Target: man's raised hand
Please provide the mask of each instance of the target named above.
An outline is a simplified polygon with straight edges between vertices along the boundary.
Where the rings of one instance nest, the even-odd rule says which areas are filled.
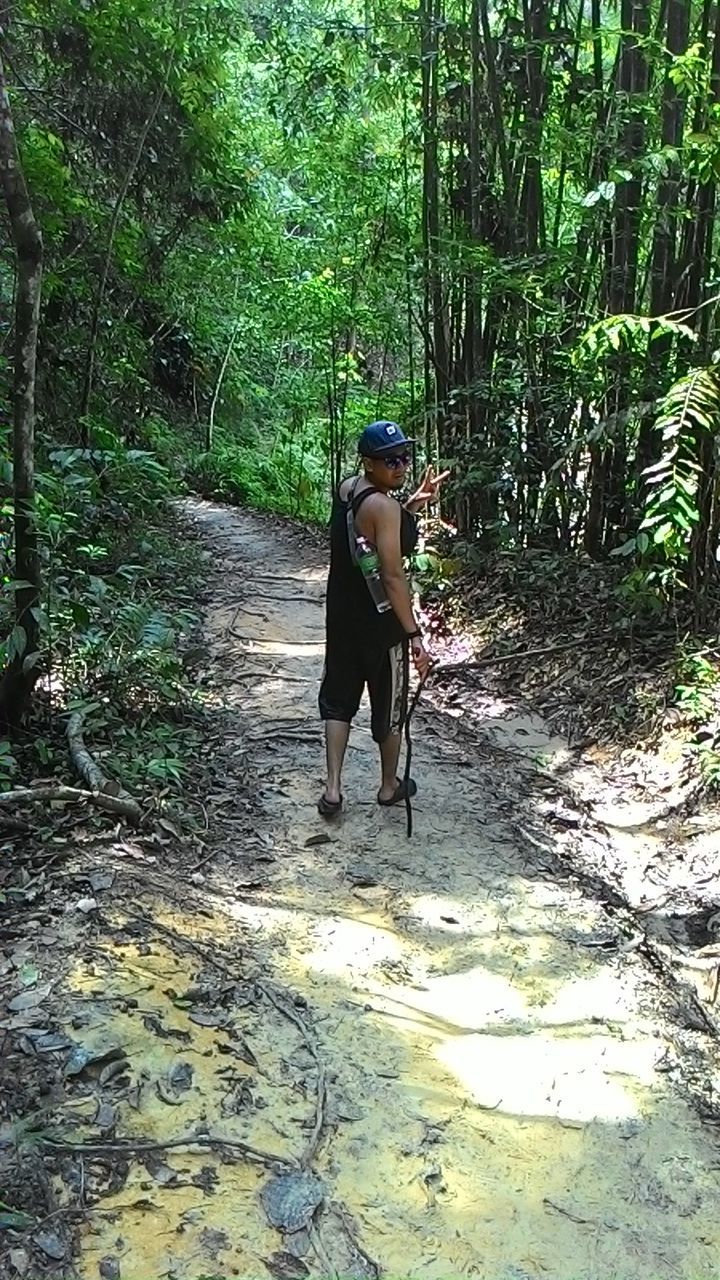
[[[422,476],[417,490],[411,495],[406,504],[409,511],[417,511],[437,498],[441,485],[450,473],[449,469],[435,476],[432,464],[426,467]]]

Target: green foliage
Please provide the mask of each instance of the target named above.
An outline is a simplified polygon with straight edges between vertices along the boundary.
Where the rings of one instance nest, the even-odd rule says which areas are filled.
[[[17,766],[17,762],[12,753],[11,747],[9,741],[0,741],[0,791],[4,791],[9,789],[16,772]]]
[[[694,726],[699,727],[707,723],[715,713],[718,703],[718,693],[720,689],[720,673],[716,662],[711,661],[704,653],[690,651],[681,657],[678,668],[678,682],[675,688],[676,705]]]
[[[167,469],[149,451],[124,448],[99,421],[95,434],[105,447],[90,450],[77,447],[50,449],[38,475],[38,531],[45,586],[41,621],[42,653],[25,658],[40,661],[46,674],[47,694],[57,710],[84,710],[89,741],[103,753],[103,766],[125,783],[143,790],[178,786],[183,776],[185,756],[196,748],[196,738],[181,722],[193,704],[181,657],[182,638],[196,627],[199,618],[184,599],[169,609],[161,601],[177,592],[175,578],[191,587],[198,570],[171,534],[167,501],[174,489]],[[21,652],[25,634],[11,627],[12,581],[6,578],[0,613],[0,630],[4,621],[6,653]],[[58,748],[36,735],[31,752],[42,772],[55,767],[65,768],[65,744]],[[16,765],[7,744],[0,744],[0,789],[8,786]]]
[[[720,742],[718,734],[720,711],[720,670],[716,656],[710,657],[706,651],[694,651],[690,649],[682,654],[678,668],[678,682],[675,688],[676,704],[686,720],[694,728],[696,736],[692,747],[697,757],[706,783],[714,787],[720,785]]]
[[[222,442],[209,454],[200,455],[191,473],[191,477],[197,487],[210,496],[288,515],[320,520],[327,514],[328,502],[327,462],[322,456],[299,443],[282,441],[270,451]]]
[[[655,588],[664,594],[682,584],[682,572],[690,558],[694,532],[699,522],[698,491],[702,470],[698,461],[699,445],[703,438],[715,439],[720,428],[720,384],[715,369],[696,369],[673,386],[661,402],[653,428],[661,441],[661,457],[644,471],[645,486],[643,514],[637,533],[617,550],[620,555],[638,555],[639,567],[632,577],[632,589]]]
[[[626,314],[615,314],[602,319],[588,329],[573,352],[573,362],[576,367],[593,367],[613,354],[623,352],[642,357],[647,350],[648,344],[662,337],[673,337],[684,338],[692,342],[696,341],[697,335],[690,327],[669,317],[650,317]]]

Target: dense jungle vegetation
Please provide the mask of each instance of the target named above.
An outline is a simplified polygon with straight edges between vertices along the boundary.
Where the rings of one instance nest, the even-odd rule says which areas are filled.
[[[2,5],[0,166],[5,229],[0,257],[0,576],[0,713],[16,726],[41,689],[55,707],[99,709],[138,766],[129,707],[155,736],[141,763],[147,777],[173,779],[181,765],[153,711],[181,696],[178,631],[193,626],[194,569],[178,550],[166,499],[184,488],[319,521],[361,426],[376,416],[397,418],[421,441],[422,453],[454,468],[444,511],[460,556],[537,554],[611,563],[630,618],[673,617],[680,632],[702,633],[714,620],[718,536],[717,193],[720,170],[720,6],[705,0],[424,0],[420,4],[242,0],[19,0]],[[0,743],[0,786],[14,776],[13,746]]]

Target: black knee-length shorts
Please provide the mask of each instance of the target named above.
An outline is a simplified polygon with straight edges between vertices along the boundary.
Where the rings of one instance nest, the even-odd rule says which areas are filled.
[[[371,709],[371,730],[374,741],[381,743],[391,734],[400,732],[407,712],[409,659],[408,642],[402,642],[388,649],[373,651],[364,646],[359,637],[327,634],[325,665],[319,696],[319,712],[322,720],[334,720],[350,723],[357,713],[365,686],[367,686]]]

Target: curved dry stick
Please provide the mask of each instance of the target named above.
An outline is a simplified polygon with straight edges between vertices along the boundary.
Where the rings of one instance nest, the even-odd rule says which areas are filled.
[[[71,714],[66,731],[69,751],[74,766],[79,775],[90,789],[91,793],[99,798],[116,800],[122,807],[108,809],[125,817],[135,825],[141,825],[143,814],[139,804],[121,788],[117,788],[117,795],[113,796],[110,791],[111,784],[85,746],[83,735],[84,715],[79,711]]]

